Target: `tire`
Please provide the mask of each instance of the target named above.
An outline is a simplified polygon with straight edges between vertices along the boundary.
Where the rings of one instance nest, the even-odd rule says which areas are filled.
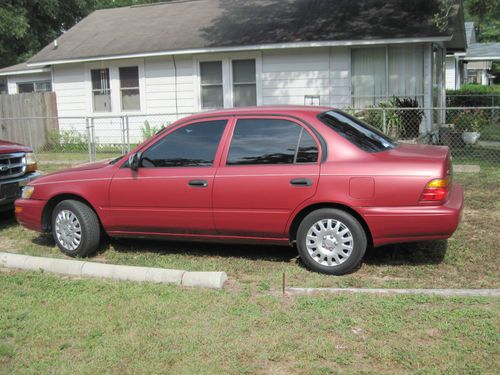
[[[93,210],[87,205],[81,202],[74,200],[66,200],[61,202],[54,208],[51,220],[53,237],[60,250],[65,254],[72,257],[85,257],[94,254],[97,250],[100,242],[101,232],[99,220]]]
[[[296,241],[299,254],[305,265],[310,269],[317,272],[333,275],[342,275],[353,271],[360,263],[366,251],[367,245],[367,236],[362,226],[357,219],[348,213],[338,209],[324,208],[312,212],[303,219],[298,228]]]

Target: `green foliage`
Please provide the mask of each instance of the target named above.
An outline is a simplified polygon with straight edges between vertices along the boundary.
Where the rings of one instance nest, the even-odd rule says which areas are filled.
[[[144,121],[144,125],[141,129],[143,140],[144,141],[148,139],[163,129],[170,124],[169,122],[165,122],[159,126],[152,126],[150,125],[148,120]]]
[[[487,107],[500,105],[500,85],[485,86],[477,84],[470,84],[468,85],[464,85],[458,90],[447,90],[446,93],[448,107]]]
[[[424,117],[424,111],[420,107],[420,105],[416,99],[407,97],[409,98],[395,98],[396,107],[401,108],[405,108],[405,110],[396,111],[397,116],[399,117],[402,123],[402,129],[401,136],[404,138],[416,138],[419,134],[419,128],[422,121]]]
[[[48,148],[52,151],[63,152],[79,152],[84,151],[88,149],[88,137],[86,134],[82,134],[75,130],[76,129],[62,130],[55,129],[48,132]]]
[[[462,111],[456,115],[452,121],[454,125],[455,130],[461,133],[465,131],[472,132],[479,132],[490,124],[489,118],[483,110],[474,109]]]

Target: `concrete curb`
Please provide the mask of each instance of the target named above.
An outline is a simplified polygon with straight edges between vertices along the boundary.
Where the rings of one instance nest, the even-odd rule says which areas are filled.
[[[82,277],[103,278],[115,280],[123,280],[141,282],[166,283],[171,283],[184,286],[220,289],[228,279],[225,272],[187,272],[182,270],[118,265],[83,261],[29,256],[25,255],[0,252],[0,267],[15,269],[38,271]]]
[[[308,295],[320,293],[327,293],[338,294],[342,293],[365,294],[394,295],[428,295],[439,296],[458,297],[462,296],[475,297],[500,297],[500,289],[396,289],[374,288],[286,288],[285,292],[289,295]]]

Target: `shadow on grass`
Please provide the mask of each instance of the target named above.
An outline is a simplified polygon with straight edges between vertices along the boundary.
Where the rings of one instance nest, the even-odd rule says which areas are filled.
[[[294,247],[261,245],[223,244],[211,243],[149,240],[135,239],[111,239],[107,238],[101,242],[98,254],[105,253],[112,246],[114,250],[120,253],[135,253],[139,252],[156,254],[160,255],[173,254],[201,257],[229,257],[276,262],[293,263],[303,266]],[[443,261],[447,248],[447,240],[390,245],[367,250],[363,262],[369,265],[384,266],[438,264]],[[14,227],[18,225],[12,212],[0,212],[0,230]],[[50,234],[41,234],[32,239],[33,244],[44,247],[52,247],[56,244]]]

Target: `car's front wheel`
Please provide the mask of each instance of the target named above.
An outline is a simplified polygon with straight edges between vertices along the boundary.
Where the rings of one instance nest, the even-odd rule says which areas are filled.
[[[339,209],[325,208],[311,212],[303,219],[298,229],[297,236],[297,246],[300,257],[307,267],[318,272],[335,275],[341,275],[350,272],[356,268],[361,261],[365,253],[367,246],[367,236],[362,226],[357,219],[348,213]]]
[[[54,209],[52,215],[52,231],[54,239],[57,245],[64,254],[73,257],[84,257],[95,253],[99,245],[101,233],[99,221],[94,211],[87,205],[79,201],[73,200],[66,200],[59,203]]]

